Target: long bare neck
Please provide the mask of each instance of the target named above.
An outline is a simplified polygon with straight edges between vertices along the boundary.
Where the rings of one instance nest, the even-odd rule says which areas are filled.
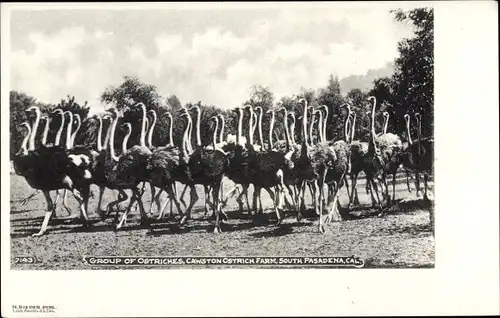
[[[389,117],[390,116],[386,115],[384,117],[384,125],[383,134],[386,134],[387,132]]]
[[[328,107],[323,107],[323,108],[325,111],[324,120],[322,130],[323,128],[323,136],[325,142],[327,139],[326,133],[327,129],[327,124],[329,112]]]
[[[273,147],[273,134],[275,118],[275,114],[274,110],[271,110],[271,114],[270,125],[268,135],[268,139],[269,149],[270,151]]]
[[[223,143],[224,139],[224,136],[225,122],[224,116],[220,115],[222,116],[218,117],[221,124],[219,135],[219,143]]]
[[[107,131],[103,145],[103,149],[107,149],[107,148],[109,144],[110,137],[112,128],[112,124],[113,122],[112,120],[108,126]]]
[[[309,125],[309,132],[308,137],[311,144],[312,144],[313,140],[313,131],[316,119],[315,121],[314,111],[311,117],[311,121]]]
[[[348,112],[345,122],[344,127],[344,138],[347,143],[349,139],[349,129],[350,121],[349,116],[350,116]]]
[[[127,147],[128,141],[130,137],[132,131],[131,126],[130,124],[127,124],[128,131],[123,140],[122,145],[122,154],[125,154],[127,151]]]
[[[81,120],[78,114],[76,114],[74,115],[77,121],[77,127],[73,133],[71,137],[71,147],[74,147],[74,142],[77,134],[81,127]]]
[[[408,138],[408,142],[411,146],[413,143],[411,137],[410,126],[410,122],[409,118],[405,118],[406,122],[407,134]]]
[[[187,115],[186,118],[186,127],[183,136],[182,148],[183,152],[184,155],[188,155],[190,153],[188,149],[187,144],[190,143],[190,132],[189,134],[191,124],[191,120],[189,115]]]
[[[243,116],[243,113],[241,109],[239,109],[238,112],[238,120],[237,137],[236,135],[237,140],[237,144],[240,145],[240,143],[242,135]]]
[[[42,138],[42,144],[45,145],[47,140],[49,128],[49,117],[44,117],[46,122],[45,123],[44,130]]]
[[[169,118],[169,145],[172,146],[174,145],[173,140],[173,118],[171,114],[169,113],[167,113],[167,115]]]
[[[374,149],[376,149],[376,144],[375,140],[376,136],[375,127],[375,116],[376,104],[376,100],[373,96],[372,100],[373,100],[371,119],[371,139]]]
[[[294,145],[296,144],[295,135],[295,117],[293,113],[290,113],[292,119],[289,127],[290,131],[289,131],[291,139],[291,144]]]
[[[141,105],[142,115],[141,131],[140,140],[140,146],[145,147],[146,147],[146,123],[147,119],[145,106],[143,105]]]
[[[308,110],[307,101],[304,101],[303,114],[302,134],[302,138],[306,146],[308,146],[307,131],[307,112]]]
[[[152,121],[150,129],[149,127],[148,138],[148,143],[150,148],[154,147],[153,146],[152,141],[152,137],[153,131],[157,121],[157,117],[156,112],[152,111],[153,120]]]
[[[189,154],[193,152],[192,143],[192,120],[189,114],[188,115],[188,138],[186,144],[187,150]]]
[[[27,129],[27,133],[23,139],[21,145],[21,151],[23,155],[27,155],[28,151],[28,143],[30,136],[32,132],[30,125],[27,123],[23,123],[23,125],[25,125]]]
[[[71,148],[71,136],[72,130],[73,114],[69,111],[67,112],[70,118],[69,119],[67,127],[66,138],[66,148],[69,149]]]
[[[252,108],[249,108],[249,122],[248,137],[248,141],[249,145],[253,145],[253,113],[254,115]]]
[[[111,127],[111,131],[109,140],[109,144],[111,157],[114,161],[118,161],[119,158],[116,156],[114,144],[115,138],[115,133],[119,117],[117,115],[116,117],[113,121]]]
[[[354,113],[353,113],[353,119],[351,127],[351,137],[350,142],[352,142],[354,140],[355,132],[356,114]]]
[[[62,135],[63,130],[65,121],[65,117],[64,113],[60,113],[61,117],[61,123],[55,138],[55,143],[53,143],[57,146],[59,146],[61,137]]]
[[[35,148],[35,139],[36,133],[37,133],[41,115],[40,111],[38,107],[36,107],[35,110],[36,116],[35,121],[31,130],[32,132],[30,136],[29,144],[29,148],[32,152]]]
[[[290,148],[291,140],[288,129],[288,114],[285,108],[284,113],[284,128],[285,138],[286,152],[288,152]]]
[[[326,141],[323,135],[323,113],[320,109],[318,115],[319,116],[318,121],[318,139],[322,142]]]
[[[201,142],[200,129],[201,115],[201,110],[200,112],[199,108],[196,108],[196,145],[199,147],[201,147]]]
[[[98,125],[97,143],[97,149],[99,152],[102,151],[103,148],[102,143],[102,137],[103,123],[102,119],[100,115],[97,115]]]
[[[263,110],[261,109],[259,109],[258,120],[258,129],[260,145],[262,148],[262,150],[264,146],[263,135],[262,125],[263,117]]]
[[[215,150],[217,142],[217,134],[219,127],[219,121],[218,117],[214,117],[215,125],[214,132],[213,130],[212,146],[214,150]]]

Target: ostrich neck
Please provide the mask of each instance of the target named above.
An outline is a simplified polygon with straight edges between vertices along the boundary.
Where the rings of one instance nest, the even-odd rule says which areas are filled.
[[[76,117],[78,122],[77,128],[76,128],[71,137],[71,147],[74,147],[74,142],[77,134],[81,127],[81,120]]]
[[[153,112],[153,119],[151,125],[150,129],[149,127],[148,138],[148,143],[150,148],[154,147],[153,146],[152,141],[152,136],[154,128],[156,124],[157,118],[157,116],[155,112]]]
[[[199,147],[201,147],[200,127],[201,117],[201,110],[200,112],[197,108],[196,123],[196,145]]]
[[[107,149],[107,146],[108,148],[111,133],[112,125],[113,122],[110,122],[109,126],[108,124],[108,127],[104,142],[103,143],[103,149]]]
[[[118,115],[113,121],[111,127],[111,132],[109,140],[109,144],[111,157],[114,161],[118,161],[119,158],[116,155],[114,146],[115,134],[116,129],[118,121]]]
[[[350,122],[349,117],[349,113],[348,113],[345,121],[344,128],[344,137],[346,141],[347,142],[348,142],[349,136],[349,126]]]
[[[35,148],[35,140],[36,132],[37,132],[40,120],[40,115],[41,117],[40,110],[37,108],[35,108],[36,116],[35,121],[33,125],[32,132],[30,136],[29,144],[29,148],[32,152]]]
[[[303,115],[302,133],[302,138],[306,146],[308,146],[307,133],[307,102],[304,102]]]
[[[174,142],[173,144],[173,119],[172,115],[169,114],[168,117],[169,115],[169,145],[172,146],[173,146]]]
[[[59,146],[61,137],[62,135],[63,130],[65,121],[65,117],[64,113],[60,113],[61,117],[61,122],[60,126],[56,135],[55,142],[55,146]]]
[[[288,115],[286,110],[285,109],[284,118],[284,128],[285,138],[286,152],[288,152],[290,148],[291,139],[290,138],[288,128]]]
[[[21,146],[21,150],[23,155],[26,155],[28,152],[28,147],[27,149],[28,143],[28,141],[30,137],[32,131],[30,126],[28,125],[30,124],[26,124],[27,129],[27,133],[25,137],[23,138]]]
[[[263,135],[262,125],[263,115],[263,110],[261,109],[259,110],[258,121],[258,129],[260,145],[262,148],[262,150],[264,146]]]
[[[250,108],[249,124],[248,135],[248,141],[250,145],[253,145],[253,116],[254,114],[252,109]]]
[[[323,126],[323,137],[325,142],[327,139],[326,133],[327,129],[327,123],[329,112],[327,107],[324,107],[325,111]]]
[[[98,115],[97,114],[98,126],[97,143],[97,149],[99,152],[102,151],[103,147],[102,144],[102,137],[103,123],[102,118]]]
[[[189,114],[188,115],[189,121],[188,121],[189,123],[188,128],[189,126],[188,134],[188,138],[186,142],[186,148],[189,154],[193,152],[192,143],[192,120]]]
[[[46,121],[46,125],[45,123],[44,131],[42,139],[42,144],[45,145],[46,145],[47,138],[49,129],[49,119],[47,116]]]
[[[410,122],[407,118],[406,122],[407,132],[408,138],[408,142],[411,146],[413,143],[411,137],[410,126]]]
[[[217,142],[217,134],[219,127],[219,121],[217,117],[216,116],[215,123],[215,128],[213,133],[212,144],[214,150],[215,150]]]
[[[146,147],[146,123],[147,119],[145,107],[143,106],[141,106],[142,112],[142,118],[141,129],[140,144],[142,147]]]
[[[326,141],[323,135],[323,128],[322,130],[323,124],[323,114],[321,110],[320,110],[318,114],[319,114],[318,123],[318,139],[322,142]]]
[[[237,137],[237,144],[240,145],[240,141],[242,136],[243,114],[241,110],[241,108],[238,112],[237,117],[238,115],[238,121],[237,134],[236,139]]]
[[[273,147],[273,140],[272,136],[273,132],[275,119],[275,115],[274,110],[271,110],[271,114],[270,125],[268,135],[269,150],[271,150]]]
[[[385,116],[384,121],[384,125],[383,134],[386,134],[387,133],[388,123],[389,117],[387,116]]]
[[[70,112],[68,112],[70,118],[68,122],[67,128],[66,139],[66,147],[67,149],[71,149],[71,138],[72,128],[73,114]]]
[[[353,118],[353,120],[351,128],[351,141],[350,139],[351,143],[354,139],[355,131],[356,116],[354,113]]]
[[[291,141],[292,145],[295,145],[296,141],[295,140],[295,118],[292,112],[292,120],[289,129],[290,129],[289,134],[290,132]]]
[[[188,141],[188,138],[190,138],[189,132],[191,124],[191,121],[188,114],[188,116],[186,118],[186,126],[184,131],[182,143],[182,147],[183,155],[185,156],[189,154],[188,151],[187,145]]]
[[[374,97],[373,100],[372,110],[371,119],[371,133],[372,137],[371,139],[374,149],[376,149],[376,144],[375,140],[376,136],[375,129],[375,119],[376,101]]]
[[[311,121],[309,125],[309,133],[308,137],[311,144],[312,144],[313,140],[313,131],[315,123],[315,117],[313,112],[311,115]]]
[[[223,143],[224,139],[224,137],[225,121],[224,116],[222,116],[218,119],[221,121],[221,126],[219,136],[219,143]]]
[[[122,145],[122,154],[125,154],[127,151],[127,147],[128,141],[130,137],[132,131],[131,130],[131,126],[128,126],[128,131],[126,135],[123,140]]]

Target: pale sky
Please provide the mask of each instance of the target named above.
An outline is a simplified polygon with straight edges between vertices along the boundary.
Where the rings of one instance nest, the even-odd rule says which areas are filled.
[[[75,95],[78,102],[87,100],[93,112],[103,110],[98,98],[106,87],[119,85],[125,75],[138,76],[143,82],[156,85],[161,95],[177,94],[182,103],[199,101],[225,108],[230,108],[240,104],[248,98],[250,85],[255,84],[267,85],[278,97],[299,92],[301,87],[318,88],[326,85],[329,74],[337,75],[340,79],[353,75],[363,75],[368,71],[382,68],[397,56],[397,43],[401,38],[410,36],[412,32],[409,26],[395,21],[387,8],[373,5],[369,9],[357,8],[306,9],[287,8],[284,4],[281,9],[225,10],[70,10],[11,11],[11,88],[35,96],[40,102],[55,103],[68,94]]]

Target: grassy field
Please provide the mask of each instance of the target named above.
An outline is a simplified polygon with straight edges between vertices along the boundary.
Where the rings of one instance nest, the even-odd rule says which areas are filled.
[[[273,226],[275,218],[269,197],[265,193],[263,200],[267,222],[258,226],[250,216],[239,214],[237,202],[231,198],[224,209],[230,218],[222,227],[223,234],[210,233],[213,228],[203,211],[203,194],[201,185],[199,189],[200,199],[193,213],[193,219],[186,226],[179,228],[174,221],[153,219],[151,229],[140,227],[138,211],[130,214],[128,223],[121,230],[115,231],[112,217],[103,221],[94,212],[97,206],[97,187],[92,187],[95,197],[89,203],[91,227],[84,228],[77,222],[78,207],[72,195],[68,195],[68,202],[73,212],[72,216],[67,216],[61,206],[56,210],[57,218],[53,218],[45,235],[41,237],[30,236],[39,230],[47,205],[41,192],[23,207],[18,202],[33,191],[21,176],[11,175],[11,265],[13,269],[110,269],[114,267],[92,267],[81,261],[84,256],[316,256],[355,256],[363,259],[366,267],[434,267],[434,239],[430,223],[431,205],[415,198],[415,191],[408,193],[404,179],[398,179],[397,198],[404,200],[392,208],[382,217],[377,217],[377,212],[367,206],[369,199],[364,190],[364,179],[358,182],[359,198],[363,206],[350,212],[350,220],[327,224],[325,234],[320,234],[317,229],[317,219],[312,216],[297,223],[294,211],[289,211],[279,229]],[[35,256],[39,263],[27,265],[14,264],[14,257]],[[106,190],[103,206],[116,197],[116,192]],[[340,202],[344,207],[348,199],[344,188],[341,193]],[[150,192],[144,195],[145,207],[149,210]],[[224,183],[225,193],[231,186],[229,181]]]

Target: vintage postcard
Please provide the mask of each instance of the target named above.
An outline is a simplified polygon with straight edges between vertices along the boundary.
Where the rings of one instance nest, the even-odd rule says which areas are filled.
[[[482,234],[498,238],[498,216],[487,190],[475,189],[484,198],[482,211],[455,214],[445,202],[467,200],[451,190],[454,182],[473,183],[471,179],[457,179],[465,164],[476,167],[473,178],[481,178],[481,164],[448,159],[456,137],[466,128],[473,135],[474,116],[498,111],[498,96],[486,93],[466,115],[449,95],[469,93],[448,84],[457,76],[495,92],[499,74],[484,74],[477,80],[449,68],[466,55],[449,49],[463,38],[475,33],[475,68],[463,67],[474,72],[490,62],[498,66],[498,42],[485,46],[494,34],[496,2],[467,3],[401,2],[303,3],[200,3],[2,4],[2,275],[8,282],[2,285],[2,317],[228,315],[302,315],[498,313],[498,271],[495,285],[482,285],[480,277],[463,286],[468,293],[484,291],[487,295],[454,312],[452,301],[464,301],[462,293],[448,296],[449,305],[435,303],[450,286],[434,280],[440,265],[437,247],[449,249],[451,231],[445,229],[458,218],[485,217]],[[420,295],[378,307],[366,298],[403,297],[406,292]],[[498,266],[498,252],[489,241],[473,243],[488,250],[487,263]],[[255,309],[249,302],[236,301],[237,296],[272,304]],[[445,119],[461,116],[467,127]],[[478,150],[488,147],[463,143]],[[483,140],[498,136],[478,134]],[[367,296],[366,283],[374,294]]]

